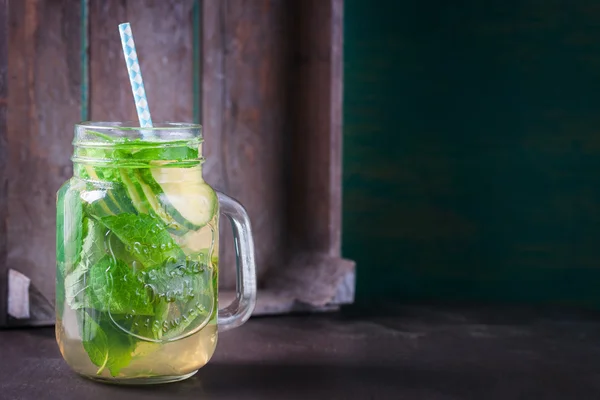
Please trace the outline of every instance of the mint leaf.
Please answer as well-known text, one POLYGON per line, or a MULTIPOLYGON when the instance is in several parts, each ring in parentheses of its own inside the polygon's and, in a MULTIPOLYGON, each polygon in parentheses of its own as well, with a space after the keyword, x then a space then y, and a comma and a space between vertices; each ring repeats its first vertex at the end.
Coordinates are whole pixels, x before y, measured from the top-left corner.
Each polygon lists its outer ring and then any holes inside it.
POLYGON ((56 257, 57 261, 56 280, 56 305, 58 317, 62 317, 63 313, 66 292, 65 287, 65 274, 74 269, 79 257, 81 249, 83 232, 82 219, 82 203, 77 191, 71 188, 71 180, 62 186, 57 195, 57 219, 56 242, 56 257))
POLYGON ((91 315, 84 311, 79 311, 79 323, 81 331, 81 335, 83 346, 87 353, 92 363, 99 367, 97 374, 101 373, 107 364, 109 355, 109 347, 107 337, 105 333, 95 320, 95 312, 91 315))
POLYGON ((136 339, 114 326, 113 322, 109 320, 102 324, 102 326, 108 337, 109 351, 107 362, 107 366, 112 376, 117 376, 121 369, 129 365, 131 361, 133 352, 137 343, 136 339))
POLYGON ((174 262, 185 257, 184 253, 174 241, 161 221, 150 215, 146 214, 134 214, 126 213, 117 215, 100 218, 100 222, 117 237, 126 246, 126 250, 134 258, 143 264, 146 268, 163 266, 167 261, 174 262))
POLYGON ((88 278, 88 273, 91 267, 97 264, 102 258, 106 256, 106 251, 104 243, 104 239, 106 235, 106 229, 99 223, 84 216, 83 221, 82 234, 84 238, 81 247, 81 253, 78 262, 73 270, 67 274, 64 280, 66 302, 72 309, 77 310, 86 307, 92 308, 93 299, 89 297, 88 287, 89 283, 88 278))
POLYGON ((97 221, 84 216, 83 221, 81 253, 76 268, 65 277, 65 285, 67 304, 77 312, 83 345, 92 363, 99 367, 98 375, 107 367, 112 375, 116 376, 122 368, 130 363, 135 344, 132 337, 115 326, 107 312, 116 314, 125 313, 140 313, 154 315, 154 309, 148 293, 129 266, 122 261, 112 258, 107 251, 107 241, 108 231, 106 227, 97 221))
POLYGON ((94 300, 93 308, 101 311, 105 311, 115 314, 154 315, 154 310, 149 293, 143 282, 139 280, 130 267, 122 261, 109 256, 105 256, 89 270, 89 276, 88 297, 94 300))
POLYGON ((198 291, 198 280, 202 280, 200 273, 205 272, 206 266, 197 261, 185 260, 183 262, 177 259, 169 259, 161 266, 156 267, 141 271, 142 278, 145 283, 151 286, 153 291, 159 298, 163 298, 169 302, 180 301, 186 301, 193 297, 198 291))
POLYGON ((197 148, 191 148, 185 145, 173 146, 162 146, 155 148, 150 148, 142 149, 133 153, 132 157, 137 160, 156 161, 160 160, 169 161, 174 161, 193 160, 198 158, 199 154, 197 148))
POLYGON ((85 311, 81 310, 79 314, 82 341, 84 348, 88 354, 90 361, 99 367, 97 374, 101 374, 104 368, 108 368, 112 376, 117 376, 121 369, 127 366, 131 362, 132 354, 136 345, 136 341, 129 335, 116 327, 107 314, 93 311, 85 311))
POLYGON ((203 324, 213 315, 216 308, 216 292, 213 279, 216 274, 208 259, 208 249, 198 255, 196 260, 187 260, 183 264, 167 262, 162 268, 141 271, 144 279, 160 299, 168 301, 169 307, 161 317, 157 311, 156 320, 161 321, 154 331, 155 335, 163 338, 175 338, 187 330, 203 324))
POLYGON ((71 190, 71 184, 67 182, 58 192, 56 206, 56 260, 60 263, 75 264, 79 255, 81 249, 82 227, 82 202, 77 190, 71 190))

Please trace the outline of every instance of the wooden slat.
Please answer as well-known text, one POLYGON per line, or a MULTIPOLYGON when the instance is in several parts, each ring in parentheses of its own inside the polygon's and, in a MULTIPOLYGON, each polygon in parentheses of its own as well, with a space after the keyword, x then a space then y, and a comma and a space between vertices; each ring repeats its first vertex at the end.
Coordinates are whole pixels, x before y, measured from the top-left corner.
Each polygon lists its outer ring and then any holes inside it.
MULTIPOLYGON (((126 3, 119 1, 90 0, 89 7, 89 80, 90 100, 89 111, 90 115, 89 119, 97 121, 123 121, 136 120, 132 94, 128 86, 129 83, 118 32, 118 23, 127 22, 126 3)), ((141 58, 142 67, 146 66, 142 57, 141 58)))
POLYGON ((8 43, 8 0, 0 0, 0 326, 5 325, 7 314, 7 295, 8 267, 6 262, 7 246, 7 238, 6 234, 8 211, 7 160, 8 155, 6 122, 7 112, 7 102, 8 76, 7 72, 8 68, 8 55, 7 51, 8 43))
POLYGON ((8 104, 8 225, 7 229, 8 247, 8 264, 31 277, 33 284, 49 299, 54 299, 55 253, 55 200, 56 192, 62 183, 71 176, 72 169, 70 160, 73 126, 80 116, 80 14, 79 3, 67 0, 39 1, 35 0, 10 1, 9 16, 9 59, 8 66, 10 73, 8 104))
MULTIPOLYGON (((254 1, 232 0, 205 0, 203 11, 203 108, 207 162, 204 170, 208 181, 217 188, 241 201, 248 210, 254 228, 258 274, 259 280, 269 268, 279 266, 283 260, 285 240, 284 139, 287 128, 285 118, 287 103, 287 60, 286 9, 288 2, 283 0, 258 0, 254 1)), ((223 288, 232 288, 235 283, 233 249, 230 230, 222 223, 220 272, 223 288)))
POLYGON ((193 118, 193 9, 194 0, 139 0, 117 1, 90 0, 90 111, 92 120, 128 121, 137 119, 118 31, 118 23, 131 22, 146 89, 152 115, 154 121, 168 121, 191 122, 193 118))
POLYGON ((290 153, 291 157, 290 167, 291 171, 288 188, 289 198, 288 214, 290 234, 289 246, 292 251, 301 250, 321 252, 334 256, 340 256, 341 208, 341 185, 342 51, 343 0, 304 0, 290 3, 291 37, 290 46, 293 50, 290 83, 290 119, 289 128, 291 135, 290 153))

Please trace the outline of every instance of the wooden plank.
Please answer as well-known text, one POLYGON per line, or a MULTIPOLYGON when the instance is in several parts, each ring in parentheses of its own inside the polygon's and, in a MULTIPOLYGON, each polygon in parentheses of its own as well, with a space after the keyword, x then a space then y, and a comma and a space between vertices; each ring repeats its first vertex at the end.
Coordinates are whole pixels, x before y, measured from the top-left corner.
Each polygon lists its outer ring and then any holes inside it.
POLYGON ((90 118, 97 121, 137 121, 133 99, 128 79, 117 25, 124 22, 131 22, 151 112, 154 121, 167 121, 192 122, 194 117, 193 102, 193 10, 194 0, 141 0, 116 1, 90 0, 90 118))
POLYGON ((72 175, 70 156, 73 125, 80 117, 80 4, 67 0, 40 1, 34 0, 10 1, 9 16, 9 45, 8 49, 10 74, 8 102, 8 213, 7 237, 8 241, 8 264, 31 278, 33 283, 47 299, 54 299, 55 271, 55 196, 60 185, 72 175))
POLYGON ((342 58, 343 0, 305 0, 290 3, 290 18, 292 29, 290 46, 293 50, 290 83, 290 105, 291 161, 289 165, 291 171, 288 188, 289 203, 288 214, 290 234, 289 245, 292 251, 298 250, 323 252, 332 256, 340 256, 341 214, 341 156, 342 134, 341 130, 342 108, 342 58))
MULTIPOLYGON (((206 144, 205 149, 207 159, 205 170, 206 180, 218 189, 242 202, 247 209, 252 222, 255 236, 257 270, 259 279, 270 269, 283 263, 285 240, 284 136, 286 131, 287 73, 288 62, 286 24, 286 1, 280 0, 245 1, 241 0, 205 0, 203 7, 203 109, 206 144)), ((232 239, 226 225, 222 223, 221 246, 221 284, 225 289, 235 286, 235 276, 232 239)))
POLYGON ((8 0, 0 0, 0 326, 5 325, 7 317, 8 275, 8 264, 6 263, 7 247, 7 239, 8 197, 8 191, 7 160, 8 156, 7 135, 7 119, 8 65, 8 0))
MULTIPOLYGON (((127 10, 126 3, 119 1, 90 0, 89 7, 89 107, 89 120, 100 121, 131 121, 136 120, 135 109, 132 94, 129 88, 129 82, 118 31, 118 23, 127 22, 127 10)), ((142 68, 146 65, 141 55, 142 68)))

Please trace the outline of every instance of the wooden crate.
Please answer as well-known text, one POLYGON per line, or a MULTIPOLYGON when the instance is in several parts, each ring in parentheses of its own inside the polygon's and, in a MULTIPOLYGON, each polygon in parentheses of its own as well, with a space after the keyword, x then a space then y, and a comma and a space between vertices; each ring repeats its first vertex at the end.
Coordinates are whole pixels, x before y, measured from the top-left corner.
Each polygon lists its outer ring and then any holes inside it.
POLYGON ((8 57, 7 51, 8 43, 8 11, 7 4, 8 0, 0 0, 0 326, 6 325, 7 313, 7 278, 7 237, 6 232, 7 224, 8 202, 7 161, 8 154, 6 113, 7 115, 8 57))
MULTIPOLYGON (((136 120, 135 111, 122 56, 117 25, 128 20, 132 25, 154 120, 201 121, 204 126, 207 182, 244 203, 254 227, 260 294, 255 314, 290 312, 294 310, 327 310, 352 301, 354 290, 354 263, 340 257, 341 190, 342 0, 308 0, 293 2, 282 0, 142 0, 113 1, 23 0, 0 0, 0 36, 11 45, 0 48, 0 100, 0 125, 4 120, 2 112, 8 108, 8 129, 0 129, 0 189, 3 181, 8 190, 0 190, 0 294, 7 292, 7 271, 12 268, 28 276, 40 300, 53 299, 55 264, 55 191, 71 174, 70 156, 73 125, 80 120, 136 120), (3 94, 6 89, 7 63, 10 76, 8 95, 3 94)), ((226 224, 222 224, 221 265, 221 294, 223 303, 234 295, 235 275, 232 240, 226 224)), ((1 303, 0 319, 6 323, 6 303, 1 303)), ((53 315, 38 314, 41 323, 51 322, 53 315)), ((47 303, 39 306, 47 312, 47 303)))

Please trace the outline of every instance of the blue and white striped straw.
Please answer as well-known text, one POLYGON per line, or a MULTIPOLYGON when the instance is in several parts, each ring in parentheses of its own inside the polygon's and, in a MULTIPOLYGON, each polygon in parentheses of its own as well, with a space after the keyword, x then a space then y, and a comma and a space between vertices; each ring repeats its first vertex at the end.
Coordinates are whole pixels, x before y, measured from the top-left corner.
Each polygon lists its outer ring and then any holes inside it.
POLYGON ((131 28, 129 23, 123 23, 119 25, 119 30, 125 59, 129 76, 138 116, 140 127, 152 127, 152 121, 149 109, 141 72, 131 28))

